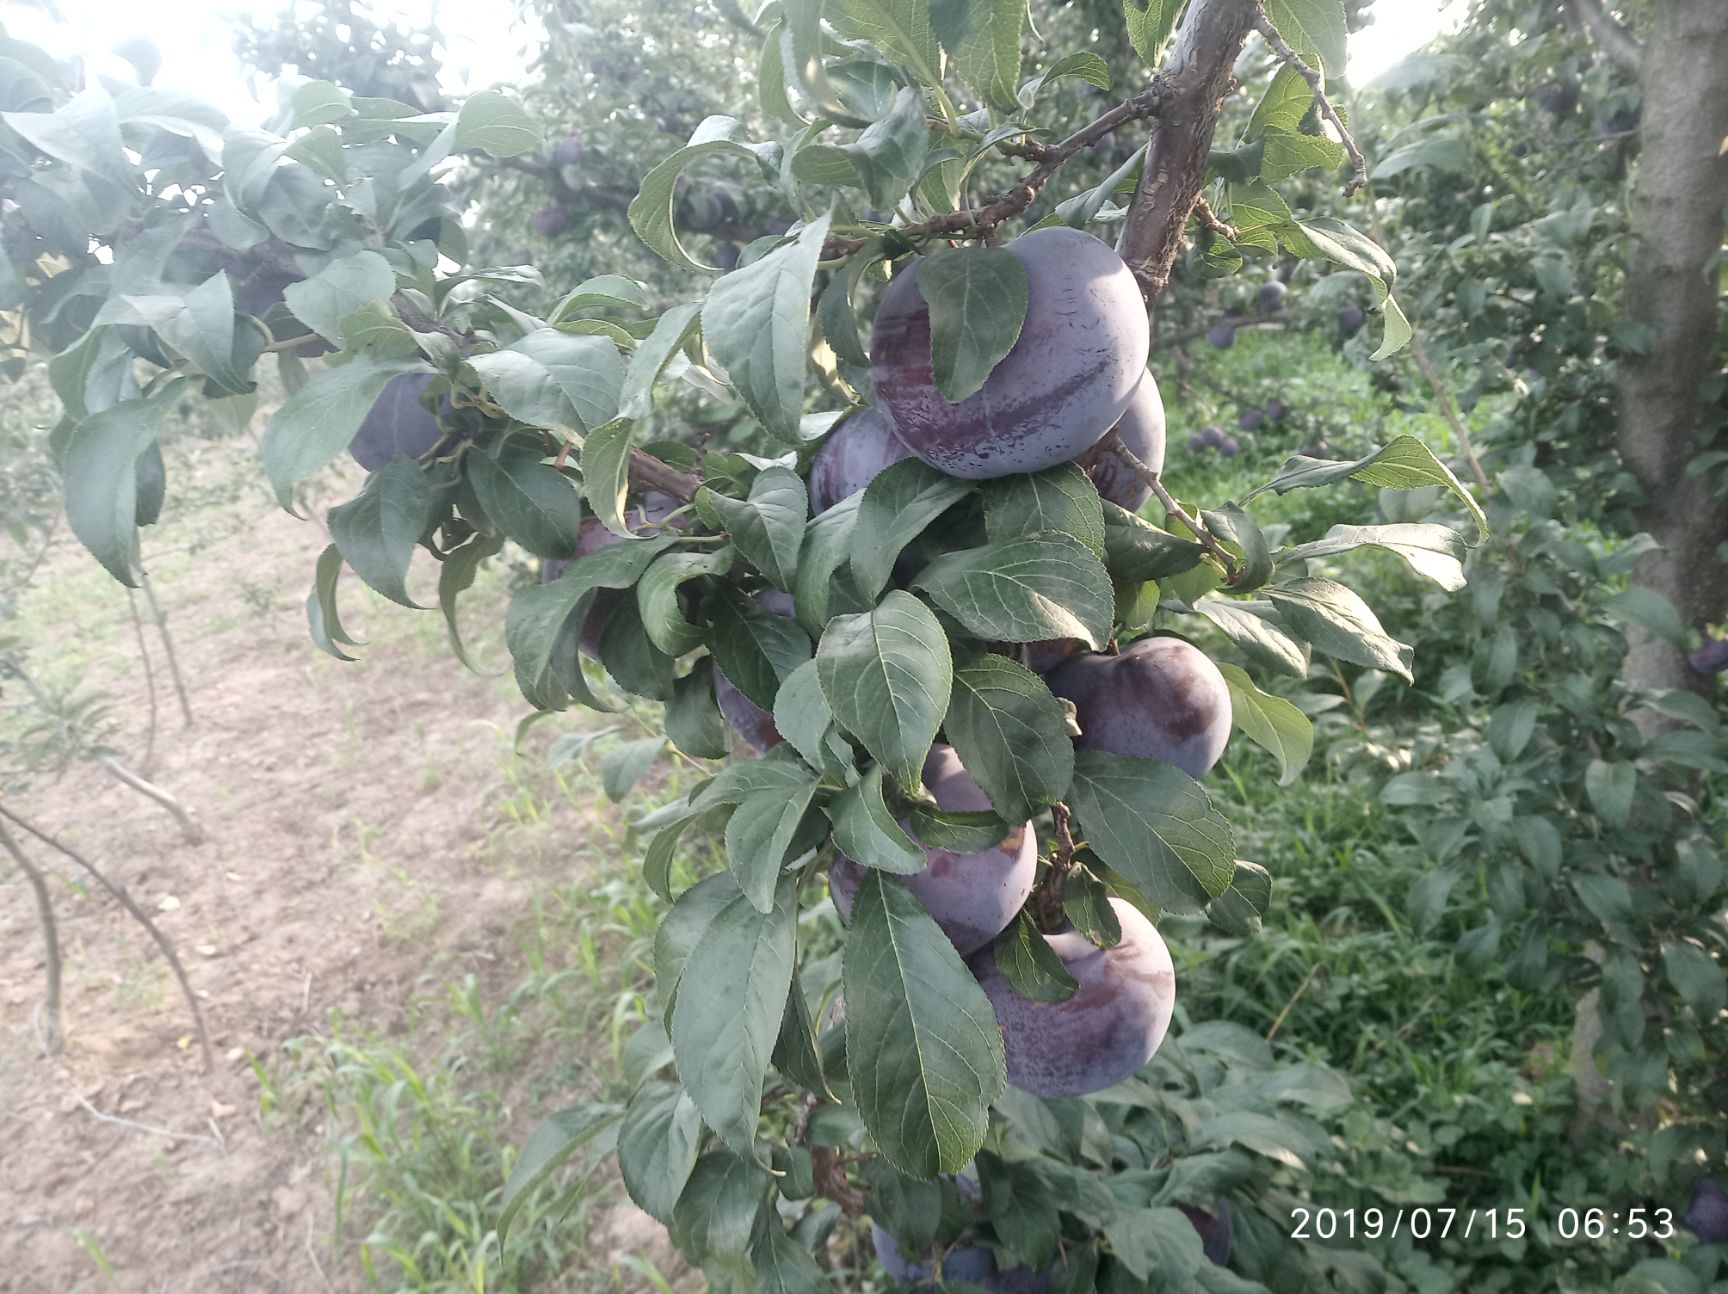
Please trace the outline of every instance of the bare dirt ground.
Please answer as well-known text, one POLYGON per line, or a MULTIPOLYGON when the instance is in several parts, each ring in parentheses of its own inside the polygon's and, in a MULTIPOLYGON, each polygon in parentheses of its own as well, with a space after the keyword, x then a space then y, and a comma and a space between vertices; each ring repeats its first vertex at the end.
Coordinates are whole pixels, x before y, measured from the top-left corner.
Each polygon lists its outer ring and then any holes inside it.
MULTIPOLYGON (((144 932, 83 878, 64 860, 34 851, 62 879, 54 886, 67 962, 65 1051, 43 1056, 32 1021, 41 997, 43 949, 30 892, 8 865, 0 908, 0 1289, 30 1294, 117 1288, 126 1292, 345 1291, 360 1285, 325 1243, 333 1208, 329 1132, 317 1110, 297 1126, 265 1128, 251 1056, 271 1066, 285 1040, 323 1028, 333 1010, 384 1033, 400 1027, 412 983, 426 971, 486 976, 520 918, 535 876, 479 857, 500 791, 510 731, 524 709, 509 685, 466 674, 442 647, 438 614, 390 608, 344 582, 349 628, 372 640, 355 666, 321 656, 306 637, 303 599, 323 536, 317 527, 253 502, 237 541, 154 567, 192 692, 195 725, 183 729, 170 696, 163 695, 154 777, 194 809, 208 839, 190 847, 169 817, 86 762, 8 806, 86 853, 153 913, 178 946, 208 1018, 216 1065, 203 1073, 186 1006, 144 932)), ((66 578, 94 591, 64 643, 90 654, 89 681, 115 693, 122 717, 120 746, 134 762, 142 754, 143 682, 122 595, 69 540, 38 584, 66 578)), ((502 615, 501 593, 465 612, 477 622, 502 615)), ((503 1133, 519 1143, 541 1110, 527 1109, 503 1133)), ((571 812, 557 829, 580 836, 586 825, 571 812)), ((502 661, 495 635, 485 655, 502 661)))

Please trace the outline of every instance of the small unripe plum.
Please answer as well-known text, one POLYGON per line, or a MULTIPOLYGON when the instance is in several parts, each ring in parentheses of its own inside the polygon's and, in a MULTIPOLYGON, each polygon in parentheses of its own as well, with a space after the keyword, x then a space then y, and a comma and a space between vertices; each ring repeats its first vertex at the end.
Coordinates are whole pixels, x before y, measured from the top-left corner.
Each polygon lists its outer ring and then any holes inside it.
POLYGON ((1264 409, 1264 414, 1267 419, 1276 421, 1286 416, 1290 411, 1289 406, 1281 400, 1273 399, 1267 403, 1264 409))
MULTIPOLYGON (((1164 408, 1156 381, 1148 371, 1141 380, 1128 407, 1114 428, 1123 446, 1153 472, 1162 472, 1166 451, 1166 421, 1164 408)), ((1152 488, 1115 448, 1114 444, 1100 444, 1086 451, 1076 460, 1093 482, 1101 497, 1131 512, 1136 512, 1151 498, 1152 488)))
POLYGON ((1076 748, 1156 759, 1175 765, 1196 779, 1204 776, 1220 757, 1228 740, 1232 719, 1231 697, 1223 675, 1203 652, 1180 638, 1158 636, 1142 639, 1115 656, 1088 654, 1078 656, 1051 672, 1047 679, 1052 692, 1074 703, 1081 734, 1075 741, 1076 748))
MULTIPOLYGON (((963 957, 988 944, 1013 920, 1032 891, 1036 871, 1037 843, 1030 821, 1016 828, 994 848, 965 855, 940 848, 925 848, 928 864, 923 871, 899 878, 921 901, 963 957)), ((943 811, 978 812, 992 809, 988 797, 965 770, 951 746, 934 745, 922 769, 923 782, 943 811)), ((829 867, 830 891, 841 917, 848 920, 865 869, 842 854, 829 867)))
POLYGON ((736 267, 742 250, 736 243, 728 242, 722 242, 715 246, 712 253, 715 265, 723 271, 730 271, 736 267))
POLYGON ((1219 454, 1226 458, 1234 457, 1239 451, 1240 446, 1236 437, 1232 435, 1226 435, 1218 442, 1217 447, 1219 454))
MULTIPOLYGON (((576 557, 569 559, 548 559, 541 562, 540 582, 548 583, 560 578, 573 563, 585 556, 626 540, 610 531, 597 517, 589 516, 579 526, 576 557)), ((671 496, 657 491, 647 491, 639 504, 628 509, 625 514, 626 527, 636 534, 652 534, 662 529, 667 516, 678 508, 679 502, 671 496)), ((599 639, 612 612, 622 598, 632 596, 628 590, 601 589, 596 594, 582 628, 579 643, 582 652, 597 659, 599 654, 599 639)), ((681 525, 681 520, 671 524, 681 525)))
POLYGON ((552 159, 554 165, 560 167, 572 167, 581 165, 585 157, 585 145, 579 132, 571 131, 554 145, 552 159))
POLYGON ((1144 373, 1150 334, 1144 305, 1135 278, 1115 252, 1101 240, 1064 226, 1037 229, 1005 245, 1026 270, 1027 308, 1019 338, 976 393, 953 405, 937 389, 933 375, 929 308, 919 287, 920 261, 898 274, 887 289, 875 320, 870 356, 875 393, 908 449, 929 464, 956 477, 984 479, 1040 470, 1068 461, 1098 441, 1125 412, 1144 373))
POLYGON ((889 417, 878 408, 869 408, 849 417, 824 442, 812 460, 808 475, 808 488, 812 514, 820 513, 863 489, 882 471, 892 464, 912 456, 912 452, 897 435, 889 417))
POLYGON ((1042 1003, 1020 996, 997 966, 992 949, 986 949, 973 962, 975 974, 992 1004, 1003 1035, 1008 1083, 1035 1095, 1055 1098, 1079 1096, 1103 1090, 1132 1076, 1147 1063, 1163 1041, 1173 1013, 1176 989, 1173 963, 1162 938, 1140 910, 1118 898, 1109 899, 1123 934, 1115 948, 1099 948, 1072 927, 1043 937, 1079 987, 1065 1003, 1042 1003))
POLYGON ((1239 428, 1246 431, 1252 431, 1258 429, 1265 420, 1265 415, 1259 409, 1250 409, 1238 414, 1237 423, 1239 428))
POLYGON ((1256 295, 1256 304, 1261 312, 1267 314, 1275 313, 1282 307, 1287 291, 1285 284, 1275 279, 1261 285, 1256 295))
POLYGON ((1341 307, 1338 317, 1338 325, 1340 333, 1347 336, 1352 335, 1361 329, 1366 321, 1366 314, 1361 306, 1352 304, 1341 307))
POLYGON ((1712 1175, 1700 1177, 1696 1184, 1691 1202, 1684 1219, 1685 1225, 1705 1244, 1728 1244, 1728 1194, 1712 1175))
MULTIPOLYGON (((423 373, 410 373, 391 378, 365 416, 348 447, 350 455, 368 472, 375 471, 399 454, 417 458, 435 447, 444 435, 435 414, 424 406, 420 398, 435 375, 423 373)), ((453 408, 446 395, 443 407, 447 413, 453 408)))
POLYGON ((1687 654, 1687 660, 1692 669, 1700 673, 1709 674, 1728 672, 1728 639, 1706 636, 1702 646, 1698 649, 1687 654))
POLYGON ((1220 1197, 1211 1212, 1196 1206, 1179 1202, 1176 1206, 1187 1216, 1201 1238, 1205 1257, 1218 1267, 1227 1265, 1233 1242, 1233 1211, 1228 1197, 1220 1197))
POLYGON ((537 234, 544 238, 555 238, 565 232, 569 224, 569 216, 563 208, 558 206, 550 206, 537 211, 533 217, 533 225, 537 234))
POLYGON ((1224 322, 1215 325, 1209 329, 1206 335, 1207 342, 1215 348, 1221 350, 1231 348, 1234 344, 1236 337, 1236 329, 1232 323, 1224 322))

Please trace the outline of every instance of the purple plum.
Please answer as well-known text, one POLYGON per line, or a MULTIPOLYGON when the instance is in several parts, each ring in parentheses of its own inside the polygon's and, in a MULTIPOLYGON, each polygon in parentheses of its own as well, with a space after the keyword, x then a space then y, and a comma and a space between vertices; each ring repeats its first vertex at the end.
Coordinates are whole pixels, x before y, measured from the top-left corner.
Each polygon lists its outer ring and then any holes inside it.
POLYGON ((1267 403, 1263 410, 1266 419, 1276 421, 1281 419, 1288 415, 1290 408, 1286 403, 1278 399, 1273 399, 1267 403))
MULTIPOLYGON (((1148 372, 1141 380, 1128 407, 1114 428, 1123 446, 1154 472, 1162 472, 1166 450, 1166 417, 1156 380, 1148 372)), ((1112 445, 1100 444, 1084 452, 1076 461, 1093 481, 1101 497, 1131 512, 1136 512, 1151 498, 1152 488, 1112 445)))
POLYGON ((1078 749, 1104 750, 1118 755, 1160 759, 1200 779, 1216 763, 1227 743, 1232 721, 1230 694, 1222 673, 1203 652, 1180 638, 1157 636, 1142 639, 1115 656, 1083 653, 1050 672, 1047 680, 1053 693, 1074 703, 1081 734, 1074 742, 1078 749))
MULTIPOLYGON (((1037 843, 1030 821, 1012 830, 995 848, 964 855, 940 848, 925 848, 928 866, 920 872, 900 878, 921 901, 963 957, 988 944, 1012 921, 1032 891, 1036 871, 1037 843)), ((949 812, 978 812, 992 809, 988 797, 965 770, 951 746, 934 745, 923 767, 923 782, 941 808, 949 812)), ((842 854, 829 867, 829 881, 835 907, 847 921, 865 869, 842 854)))
POLYGON ((1711 674, 1728 671, 1728 639, 1706 636, 1700 648, 1687 654, 1687 660, 1692 669, 1700 673, 1711 674))
POLYGON ((554 165, 560 167, 573 167, 580 166, 584 160, 586 151, 583 140, 579 132, 572 130, 554 145, 552 159, 554 165))
POLYGON ((1288 290, 1282 281, 1275 279, 1262 284, 1256 295, 1256 305, 1262 313, 1270 315, 1279 311, 1282 307, 1288 290))
POLYGON ((1207 437, 1200 433, 1195 433, 1188 438, 1187 447, 1192 452, 1199 453, 1211 448, 1212 443, 1207 437))
POLYGON ((1242 412, 1238 415, 1237 422, 1239 429, 1246 431, 1253 431, 1259 428, 1265 420, 1265 416, 1260 409, 1250 409, 1242 412))
POLYGON ((1240 446, 1236 436, 1230 435, 1222 438, 1217 444, 1217 448, 1220 455, 1227 458, 1235 456, 1239 451, 1240 446))
POLYGON ((1022 235, 1005 246, 1026 270, 1028 305, 1019 338, 976 393, 954 405, 937 389, 933 375, 929 310, 919 286, 920 262, 915 261, 892 280, 876 316, 870 352, 875 393, 909 450, 931 465, 954 476, 978 480, 1040 470, 1068 461, 1092 445, 1124 414, 1145 371, 1149 334, 1144 304, 1132 273, 1106 242, 1067 227, 1047 227, 1022 235))
POLYGON ((974 958, 973 969, 992 1004, 1003 1035, 1008 1081, 1022 1090, 1043 1097, 1071 1097, 1097 1092, 1129 1078, 1147 1063, 1163 1041, 1175 1007, 1175 979, 1172 959, 1156 929, 1138 909, 1120 899, 1110 898, 1123 936, 1114 948, 1102 949, 1071 928, 1042 936, 1077 983, 1077 991, 1064 1003, 1041 1003, 1020 996, 998 968, 991 948, 974 958))
POLYGON ((715 246, 712 253, 715 265, 723 271, 729 272, 736 267, 742 250, 736 243, 728 242, 721 242, 715 246))
POLYGON ((1215 325, 1207 331, 1206 338, 1209 344, 1217 349, 1223 350, 1231 348, 1234 344, 1236 337, 1235 325, 1226 321, 1215 325))
MULTIPOLYGON (((348 447, 350 455, 368 472, 375 471, 398 454, 417 458, 434 448, 444 436, 436 415, 421 402, 422 394, 434 379, 434 374, 408 373, 391 378, 365 416, 348 447)), ((448 414, 453 408, 447 395, 442 404, 448 414)))
POLYGON ((569 225, 569 215, 561 206, 550 206, 537 211, 534 215, 532 221, 536 233, 543 238, 551 239, 559 236, 565 232, 569 225))
POLYGON ((1357 305, 1347 305, 1340 309, 1338 317, 1338 327, 1341 334, 1348 336, 1355 334, 1363 327, 1366 321, 1366 314, 1362 307, 1357 305))
POLYGON ((1703 1244, 1728 1244, 1728 1194, 1714 1176, 1706 1175, 1697 1181, 1684 1222, 1703 1244))
POLYGON ((868 408, 848 418, 824 441, 811 462, 808 475, 808 488, 812 514, 821 513, 866 487, 882 470, 913 455, 895 432, 891 419, 878 408, 868 408))
MULTIPOLYGON (((626 540, 610 531, 596 516, 584 518, 579 527, 576 557, 568 559, 548 559, 541 562, 540 581, 546 584, 560 578, 573 563, 590 554, 626 540)), ((656 491, 646 491, 640 503, 625 512, 626 526, 635 534, 653 534, 663 529, 667 516, 680 506, 672 496, 656 491)), ((631 595, 625 590, 603 589, 597 592, 584 623, 579 642, 583 653, 598 659, 600 636, 619 600, 631 595)), ((681 517, 670 524, 680 528, 684 523, 681 517)))
POLYGON ((1220 1197, 1210 1212, 1197 1206, 1181 1203, 1176 1206, 1186 1215, 1202 1239, 1204 1255, 1216 1266, 1227 1265, 1233 1242, 1233 1211, 1228 1197, 1220 1197))
MULTIPOLYGON (((896 1283, 933 1290, 939 1287, 932 1279, 936 1271, 933 1253, 925 1252, 917 1262, 905 1258, 889 1233, 872 1220, 871 1231, 873 1245, 887 1275, 896 1283)), ((941 1262, 941 1283, 958 1281, 983 1286, 997 1274, 997 1264, 990 1250, 976 1245, 951 1249, 941 1262)))

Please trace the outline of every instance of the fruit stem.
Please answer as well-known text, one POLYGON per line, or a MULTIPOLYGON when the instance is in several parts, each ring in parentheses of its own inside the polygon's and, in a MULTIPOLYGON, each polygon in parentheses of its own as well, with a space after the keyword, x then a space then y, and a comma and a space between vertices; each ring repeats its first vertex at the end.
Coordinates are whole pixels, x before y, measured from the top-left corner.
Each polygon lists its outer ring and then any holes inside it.
POLYGON ((1168 514, 1176 518, 1193 533, 1204 549, 1224 566, 1226 582, 1233 585, 1241 578, 1242 571, 1235 558, 1201 520, 1187 513, 1163 485, 1160 474, 1137 457, 1121 440, 1113 428, 1099 443, 1101 448, 1119 455, 1151 489, 1168 514))
POLYGON ((1066 878, 1072 868, 1075 848, 1070 829, 1070 810, 1065 803, 1058 802, 1051 807, 1055 843, 1050 868, 1040 885, 1034 900, 1034 912, 1040 929, 1047 933, 1058 930, 1064 922, 1063 893, 1066 878))

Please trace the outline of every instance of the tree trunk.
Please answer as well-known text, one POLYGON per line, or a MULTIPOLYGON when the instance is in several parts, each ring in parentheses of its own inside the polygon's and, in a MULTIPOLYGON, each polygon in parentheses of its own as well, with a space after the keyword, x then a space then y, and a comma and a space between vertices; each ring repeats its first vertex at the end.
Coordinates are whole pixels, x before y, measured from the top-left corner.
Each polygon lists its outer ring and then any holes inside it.
MULTIPOLYGON (((1687 467, 1702 450, 1703 381, 1720 367, 1715 354, 1719 328, 1717 273, 1705 271, 1722 246, 1728 187, 1728 5, 1721 0, 1658 0, 1643 57, 1642 149, 1631 202, 1633 240, 1627 270, 1625 314, 1652 331, 1648 354, 1623 358, 1619 367, 1619 450, 1646 496, 1637 523, 1662 545, 1636 569, 1634 582, 1666 596, 1689 627, 1719 621, 1728 613, 1728 570, 1718 558, 1718 547, 1728 540, 1728 507, 1713 496, 1708 476, 1687 476, 1687 467)), ((1639 632, 1634 637, 1624 676, 1635 687, 1712 692, 1714 678, 1691 670, 1680 647, 1639 632)))

